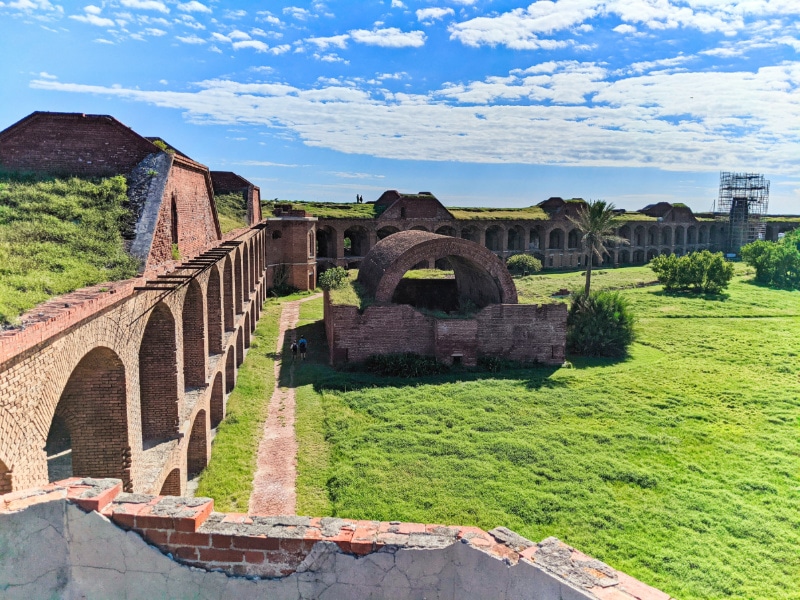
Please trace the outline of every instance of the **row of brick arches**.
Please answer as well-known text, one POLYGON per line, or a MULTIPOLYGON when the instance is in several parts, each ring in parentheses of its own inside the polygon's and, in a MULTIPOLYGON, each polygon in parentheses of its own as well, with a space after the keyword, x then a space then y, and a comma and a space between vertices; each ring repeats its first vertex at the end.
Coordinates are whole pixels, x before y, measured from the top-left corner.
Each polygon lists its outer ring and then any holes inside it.
MULTIPOLYGON (((169 292, 145 291, 132 295, 110 311, 73 330, 53 344, 52 352, 64 363, 63 380, 56 366, 53 379, 42 384, 36 406, 27 417, 41 433, 41 441, 23 439, 14 446, 0 439, 0 494, 43 482, 60 480, 70 476, 121 478, 127 491, 172 494, 185 492, 186 480, 204 470, 210 455, 210 431, 225 418, 227 394, 232 391, 265 299, 266 243, 263 230, 254 227, 241 241, 229 242, 209 252, 209 263, 201 268, 178 270, 174 274, 185 273, 184 282, 169 292)), ((37 354, 31 361, 44 360, 37 354)))
MULTIPOLYGON (((393 225, 385 225, 377 229, 372 225, 352 225, 342 231, 329 224, 319 224, 316 235, 317 258, 323 261, 359 261, 378 241, 402 230, 419 230, 466 239, 477 243, 496 253, 532 252, 543 256, 552 252, 578 252, 581 248, 581 232, 575 227, 559 226, 549 222, 542 225, 506 225, 502 224, 484 225, 444 225, 434 229, 419 224, 403 229, 393 225)), ((663 253, 663 247, 671 252, 682 253, 720 245, 724 238, 723 226, 703 223, 695 225, 675 225, 659 223, 652 225, 624 225, 617 230, 618 235, 628 241, 628 245, 619 247, 643 248, 645 257, 654 247, 656 253, 663 253)))

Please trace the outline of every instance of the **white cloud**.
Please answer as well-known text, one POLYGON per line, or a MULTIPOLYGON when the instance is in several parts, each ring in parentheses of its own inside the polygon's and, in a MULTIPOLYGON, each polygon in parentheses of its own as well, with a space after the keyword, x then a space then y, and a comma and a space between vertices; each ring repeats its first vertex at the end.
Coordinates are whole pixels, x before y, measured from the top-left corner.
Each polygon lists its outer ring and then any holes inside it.
POLYGON ((232 43, 232 47, 237 50, 244 49, 253 49, 259 52, 265 52, 270 48, 267 44, 261 41, 255 40, 246 40, 244 41, 238 41, 232 43))
POLYGON ((406 8, 406 5, 401 1, 403 0, 391 0, 391 7, 394 8, 402 8, 400 9, 406 8))
POLYGON ((185 3, 179 3, 177 6, 178 10, 189 13, 193 12, 202 13, 212 13, 211 9, 207 6, 196 0, 192 0, 185 3))
POLYGON ((275 46, 269 49, 269 52, 274 55, 280 55, 289 52, 291 49, 291 45, 287 44, 280 44, 282 45, 275 46))
POLYGON ((447 8, 433 7, 434 8, 417 9, 416 14, 417 20, 426 24, 431 24, 436 20, 440 20, 447 16, 452 16, 455 14, 453 9, 448 7, 447 8))
POLYGON ((144 10, 152 10, 166 14, 170 12, 169 8, 165 4, 159 0, 120 0, 121 5, 128 8, 144 10))
POLYGON ((387 29, 361 30, 356 30, 350 31, 350 35, 353 40, 359 43, 376 46, 396 48, 409 47, 420 47, 424 45, 426 37, 423 31, 414 31, 404 32, 397 28, 385 28, 387 29))
POLYGON ((226 10, 224 17, 230 19, 240 19, 247 15, 246 11, 242 10, 226 10))
POLYGON ((168 85, 168 80, 164 79, 160 79, 159 82, 160 84, 164 85, 168 85))
POLYGON ((58 79, 58 77, 54 75, 50 74, 46 72, 40 72, 39 75, 42 79, 54 80, 58 79))
POLYGON ((180 110, 194 123, 261 126, 295 134, 307 145, 352 154, 368 154, 388 159, 629 167, 647 166, 670 170, 716 171, 721 168, 766 171, 776 175, 797 173, 800 136, 800 104, 796 99, 800 85, 800 61, 748 71, 671 73, 660 71, 617 78, 602 65, 563 60, 431 91, 427 94, 373 94, 366 89, 335 83, 322 87, 304 88, 278 83, 242 83, 225 79, 200 82, 196 91, 163 91, 76 84, 40 79, 30 83, 35 89, 113 96, 180 110))
POLYGON ((95 14, 90 13, 83 15, 70 15, 70 18, 77 21, 101 27, 114 27, 115 23, 113 20, 99 16, 95 14))
POLYGON ((88 5, 84 7, 84 10, 87 14, 91 14, 98 15, 102 12, 101 8, 94 5, 88 5))
POLYGON ((250 35, 242 31, 238 30, 234 30, 226 36, 232 40, 250 40, 250 35))
POLYGON ((322 62, 335 63, 340 62, 345 64, 349 64, 349 61, 339 56, 335 53, 326 54, 314 53, 313 58, 322 62))
POLYGON ((339 178, 352 179, 382 179, 386 177, 383 175, 378 175, 366 173, 356 172, 329 171, 328 173, 334 176, 339 178))
POLYGON ((155 28, 148 28, 144 30, 145 34, 155 37, 160 37, 166 35, 167 32, 163 30, 155 28))
POLYGON ((614 32, 622 34, 628 34, 637 32, 636 27, 628 24, 621 24, 613 28, 614 32))
POLYGON ((329 47, 333 46, 344 50, 347 46, 347 40, 351 37, 347 34, 327 37, 314 37, 304 40, 307 42, 315 45, 321 50, 325 50, 329 47))
POLYGON ((283 13, 295 19, 299 20, 304 21, 315 15, 313 15, 309 10, 303 8, 291 6, 283 8, 283 13))
POLYGON ((211 34, 213 39, 220 42, 230 43, 231 42, 231 38, 222 34, 217 32, 214 32, 211 34))
POLYGON ((256 20, 268 23, 272 25, 278 26, 282 25, 281 20, 273 15, 268 11, 260 11, 256 13, 258 15, 256 20))
POLYGON ((114 42, 110 40, 102 38, 98 38, 94 40, 92 40, 96 43, 104 44, 109 45, 114 45, 114 42))
POLYGON ((176 36, 176 39, 183 43, 193 45, 201 45, 206 43, 207 41, 195 35, 191 35, 189 36, 176 36))

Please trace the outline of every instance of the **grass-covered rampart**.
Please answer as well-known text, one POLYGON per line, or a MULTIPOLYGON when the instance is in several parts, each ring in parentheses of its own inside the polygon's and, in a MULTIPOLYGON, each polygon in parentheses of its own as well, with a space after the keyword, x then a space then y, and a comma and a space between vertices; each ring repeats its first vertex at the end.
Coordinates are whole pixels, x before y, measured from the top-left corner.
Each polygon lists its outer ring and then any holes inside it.
POLYGON ((137 274, 138 262, 124 251, 122 232, 129 217, 125 178, 120 176, 94 181, 75 178, 36 181, 32 178, 20 178, 0 175, 0 324, 13 323, 21 313, 48 299, 89 285, 132 277, 137 274))
POLYGON ((243 193, 229 193, 225 194, 215 195, 215 203, 221 230, 223 234, 236 229, 242 228, 247 226, 247 205, 243 193))

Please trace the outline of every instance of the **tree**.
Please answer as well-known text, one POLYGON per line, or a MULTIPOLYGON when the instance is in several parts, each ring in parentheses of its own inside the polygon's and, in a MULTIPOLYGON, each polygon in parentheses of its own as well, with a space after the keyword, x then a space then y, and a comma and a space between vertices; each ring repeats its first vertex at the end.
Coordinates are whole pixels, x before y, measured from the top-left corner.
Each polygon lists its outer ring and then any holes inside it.
POLYGON ((595 256, 602 262, 604 254, 608 254, 606 244, 629 244, 628 240, 622 238, 615 234, 616 216, 613 203, 607 203, 602 200, 591 200, 578 209, 577 217, 567 217, 583 234, 581 242, 588 255, 586 270, 585 294, 588 296, 590 292, 592 265, 592 261, 595 256))
POLYGON ((649 264, 667 292, 682 291, 717 294, 727 287, 733 276, 733 263, 726 262, 721 252, 713 253, 707 250, 693 252, 685 256, 679 257, 675 255, 661 255, 654 258, 649 264))

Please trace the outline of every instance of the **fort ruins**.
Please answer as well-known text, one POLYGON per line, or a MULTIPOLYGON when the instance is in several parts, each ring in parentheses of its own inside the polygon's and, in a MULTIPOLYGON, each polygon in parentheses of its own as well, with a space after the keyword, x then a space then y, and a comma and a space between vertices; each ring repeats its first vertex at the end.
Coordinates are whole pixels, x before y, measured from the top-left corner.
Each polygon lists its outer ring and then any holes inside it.
MULTIPOLYGON (((0 132, 0 165, 4 170, 90 177, 125 175, 133 221, 125 236, 127 249, 142 264, 137 278, 85 288, 51 300, 22 315, 19 325, 0 332, 0 548, 14 548, 0 555, 0 592, 6 597, 90 597, 127 590, 129 597, 176 597, 201 589, 210 597, 315 597, 542 598, 668 599, 665 595, 553 539, 534 544, 502 528, 487 532, 468 527, 281 516, 216 514, 211 500, 185 498, 188 480, 203 470, 209 461, 213 429, 225 418, 227 397, 234 387, 267 293, 278 282, 302 290, 315 289, 319 272, 332 266, 360 267, 359 280, 376 303, 364 311, 324 302, 331 363, 364 360, 368 355, 401 349, 469 365, 485 354, 553 364, 564 362, 565 306, 521 306, 502 259, 518 252, 539 255, 547 269, 585 265, 579 234, 568 219, 581 204, 552 198, 539 204, 544 218, 458 218, 431 194, 385 193, 375 202, 375 218, 317 218, 296 206, 278 205, 270 216, 262 215, 259 188, 235 173, 212 171, 159 138, 145 138, 110 116, 36 112, 0 132), (244 227, 222 235, 214 195, 240 193, 248 217, 244 227), (426 297, 451 298, 444 311, 469 304, 474 310, 469 319, 443 319, 421 312, 426 297), (418 267, 450 267, 454 280, 403 282, 403 273, 418 267), (391 343, 374 333, 399 320, 404 324, 391 343)), ((682 206, 662 203, 620 215, 619 234, 631 243, 612 249, 607 265, 642 264, 658 254, 722 248, 726 224, 682 206)), ((776 238, 786 224, 768 225, 766 238, 776 238)))

